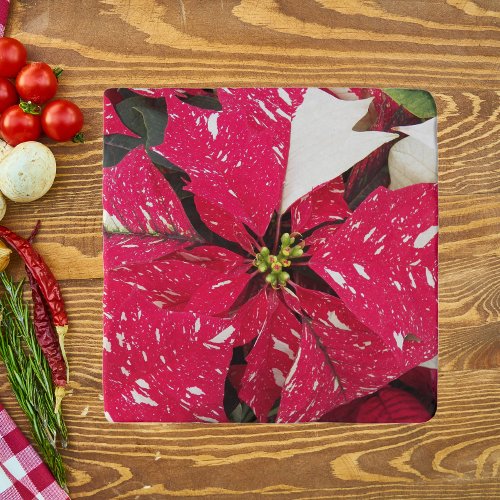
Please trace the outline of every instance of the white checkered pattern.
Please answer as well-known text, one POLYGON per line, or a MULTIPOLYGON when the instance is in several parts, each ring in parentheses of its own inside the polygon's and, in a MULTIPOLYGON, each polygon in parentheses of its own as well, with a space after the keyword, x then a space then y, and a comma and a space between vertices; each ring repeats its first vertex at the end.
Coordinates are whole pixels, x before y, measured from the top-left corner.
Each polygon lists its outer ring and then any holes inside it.
POLYGON ((17 427, 0 403, 0 500, 65 500, 69 499, 68 495, 61 489, 46 466, 23 434, 17 427))

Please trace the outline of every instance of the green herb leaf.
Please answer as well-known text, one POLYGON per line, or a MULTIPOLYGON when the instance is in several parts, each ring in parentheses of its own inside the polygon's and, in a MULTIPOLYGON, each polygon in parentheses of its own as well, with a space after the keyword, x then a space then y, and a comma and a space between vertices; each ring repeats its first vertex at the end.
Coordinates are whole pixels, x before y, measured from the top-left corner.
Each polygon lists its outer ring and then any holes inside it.
POLYGON ((383 89, 385 93, 391 97, 396 102, 401 105, 413 114, 420 118, 430 118, 436 116, 436 107, 435 102, 431 94, 427 91, 410 89, 396 89, 391 88, 387 89, 383 89))
POLYGON ((23 299, 23 282, 16 284, 4 273, 0 273, 0 280, 3 285, 4 293, 0 302, 0 359, 4 362, 13 392, 21 408, 27 416, 30 423, 33 438, 42 458, 49 468, 60 485, 66 490, 66 480, 64 467, 61 456, 55 446, 58 439, 65 448, 67 439, 67 429, 60 413, 54 413, 55 399, 50 368, 37 341, 33 323, 31 319, 28 306, 23 299))

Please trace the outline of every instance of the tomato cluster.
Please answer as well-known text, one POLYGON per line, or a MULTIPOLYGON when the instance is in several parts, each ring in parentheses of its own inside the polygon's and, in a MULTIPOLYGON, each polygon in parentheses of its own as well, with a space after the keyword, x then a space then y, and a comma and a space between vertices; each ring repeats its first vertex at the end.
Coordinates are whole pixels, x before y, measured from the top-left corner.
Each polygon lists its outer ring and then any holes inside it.
POLYGON ((81 131, 83 124, 83 115, 79 107, 70 101, 63 99, 59 99, 48 102, 56 95, 58 84, 58 77, 62 71, 60 68, 51 69, 46 63, 40 62, 27 63, 27 51, 23 44, 14 38, 2 37, 0 43, 0 134, 5 141, 12 146, 28 141, 35 141, 41 136, 42 131, 50 138, 57 141, 65 141, 72 140, 82 142, 83 138, 81 131), (16 79, 14 83, 9 79, 16 79))

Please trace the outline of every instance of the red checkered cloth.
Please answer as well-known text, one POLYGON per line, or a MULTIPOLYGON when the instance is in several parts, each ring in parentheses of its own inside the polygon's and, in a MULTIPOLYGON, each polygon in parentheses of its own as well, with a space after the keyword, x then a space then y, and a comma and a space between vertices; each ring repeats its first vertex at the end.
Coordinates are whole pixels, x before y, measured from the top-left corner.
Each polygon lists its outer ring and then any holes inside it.
POLYGON ((0 36, 3 36, 9 12, 10 4, 10 0, 0 0, 0 36))
POLYGON ((69 499, 68 495, 60 488, 49 470, 37 453, 10 417, 0 403, 0 500, 65 500, 69 499))

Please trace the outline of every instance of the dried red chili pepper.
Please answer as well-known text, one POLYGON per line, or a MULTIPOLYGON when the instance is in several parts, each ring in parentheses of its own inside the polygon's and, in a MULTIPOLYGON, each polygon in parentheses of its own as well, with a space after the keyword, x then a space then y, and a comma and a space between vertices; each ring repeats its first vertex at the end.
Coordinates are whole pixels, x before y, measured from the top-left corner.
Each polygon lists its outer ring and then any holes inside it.
POLYGON ((52 272, 38 252, 32 247, 29 241, 23 238, 7 228, 0 225, 0 237, 16 251, 22 259, 30 271, 39 287, 40 291, 43 296, 50 311, 57 334, 62 355, 67 367, 67 359, 64 346, 64 339, 68 329, 68 320, 59 286, 52 272))
MULTIPOLYGON (((59 342, 50 317, 50 313, 46 302, 35 279, 28 266, 25 266, 26 271, 32 292, 33 308, 33 318, 36 336, 37 340, 48 363, 51 370, 52 378, 53 382, 56 387, 55 392, 56 403, 55 408, 56 413, 60 410, 61 402, 65 395, 65 387, 67 383, 67 367, 60 348, 59 342)), ((40 225, 39 220, 28 240, 31 244, 36 235, 40 225)))
POLYGON ((29 269, 26 266, 26 271, 28 276, 32 292, 33 308, 33 319, 37 340, 48 363, 51 370, 52 378, 55 387, 55 392, 56 402, 55 411, 58 412, 60 408, 61 402, 65 394, 65 387, 67 383, 67 371, 66 364, 61 351, 57 335, 52 324, 47 306, 37 283, 29 269))

